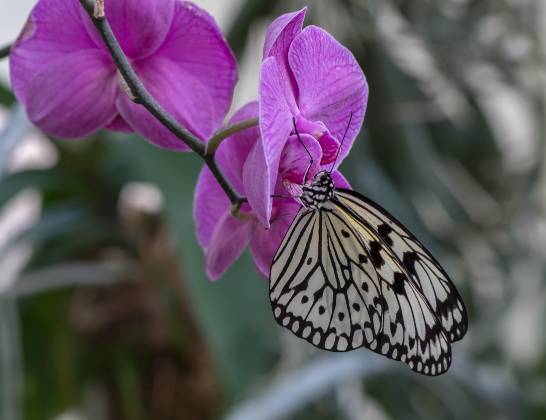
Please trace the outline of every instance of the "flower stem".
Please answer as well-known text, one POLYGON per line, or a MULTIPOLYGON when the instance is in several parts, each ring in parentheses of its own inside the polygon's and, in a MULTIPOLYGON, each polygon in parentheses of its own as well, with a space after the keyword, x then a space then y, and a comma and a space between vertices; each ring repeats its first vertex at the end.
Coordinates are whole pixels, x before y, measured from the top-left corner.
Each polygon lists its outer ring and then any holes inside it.
POLYGON ((12 45, 10 44, 7 45, 2 47, 0 47, 0 59, 6 58, 9 56, 11 49, 12 45))
POLYGON ((97 7, 95 0, 80 0, 81 5, 87 12, 106 45, 112 57, 119 72, 122 76, 134 98, 134 102, 143 106, 159 121, 179 139, 202 158, 207 165, 230 200, 233 206, 239 206, 246 200, 240 197, 218 167, 214 158, 214 153, 207 155, 205 144, 202 140, 195 136, 184 127, 158 103, 145 87, 129 62, 111 28, 106 17, 100 11, 101 7, 97 7))
POLYGON ((252 127, 257 126, 259 121, 257 117, 239 122, 228 127, 218 132, 210 138, 207 143, 205 152, 207 156, 213 156, 221 143, 224 140, 228 137, 234 134, 252 127))

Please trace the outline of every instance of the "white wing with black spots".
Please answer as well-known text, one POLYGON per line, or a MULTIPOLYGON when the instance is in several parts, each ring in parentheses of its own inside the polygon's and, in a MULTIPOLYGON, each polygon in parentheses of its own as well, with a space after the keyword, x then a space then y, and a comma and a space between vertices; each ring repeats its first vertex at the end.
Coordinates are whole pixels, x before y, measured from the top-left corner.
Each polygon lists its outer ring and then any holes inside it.
POLYGON ((380 312, 378 310, 380 292, 378 288, 373 269, 362 269, 370 261, 355 248, 340 249, 337 235, 328 233, 327 221, 322 212, 306 210, 302 208, 290 228, 274 259, 271 271, 270 294, 274 316, 281 325, 320 348, 342 351, 364 346, 369 347, 375 341, 381 326, 380 312), (344 277, 355 278, 353 282, 344 281, 344 277))
POLYGON ((337 189, 335 193, 336 200, 343 206, 350 209, 356 217, 366 224, 380 236, 382 242, 391 249, 409 277, 428 302, 445 330, 451 343, 461 339, 466 334, 468 321, 465 307, 461 297, 445 271, 427 249, 421 244, 419 240, 391 215, 385 210, 365 197, 351 190, 337 189))
POLYGON ((407 272, 394 253, 374 230, 333 199, 324 202, 318 209, 301 208, 276 254, 271 268, 270 283, 270 297, 275 318, 278 323, 319 348, 334 351, 345 351, 365 347, 390 358, 404 362, 417 372, 429 375, 435 375, 445 372, 451 363, 450 343, 433 309, 414 282, 407 280, 407 272))

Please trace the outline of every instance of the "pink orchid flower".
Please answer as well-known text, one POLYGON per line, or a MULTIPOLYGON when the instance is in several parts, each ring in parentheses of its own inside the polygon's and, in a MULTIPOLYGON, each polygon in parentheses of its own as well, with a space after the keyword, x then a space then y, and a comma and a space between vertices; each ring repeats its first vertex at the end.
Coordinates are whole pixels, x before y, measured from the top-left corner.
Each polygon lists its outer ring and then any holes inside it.
MULTIPOLYGON (((208 168, 204 167, 200 174, 195 192, 194 213, 199 244, 205 249, 206 271, 210 279, 216 280, 237 260, 247 246, 249 246, 257 269, 264 276, 268 277, 273 257, 292 221, 301 206, 299 202, 288 195, 289 193, 281 180, 293 177, 293 168, 287 159, 280 167, 278 182, 275 188, 269 229, 265 228, 259 221, 250 205, 246 203, 242 206, 239 217, 231 216, 231 203, 208 168)), ((254 162, 249 158, 260 141, 260 132, 257 126, 233 135, 222 142, 216 153, 217 162, 237 192, 242 196, 248 195, 244 181, 244 174, 254 162)), ((240 109, 229 122, 232 124, 258 116, 258 102, 253 102, 240 109)), ((349 184, 337 170, 331 174, 337 187, 349 188, 349 184)), ((309 156, 305 155, 300 158, 308 164, 309 156)))
POLYGON ((368 86, 362 70, 353 55, 327 32, 315 26, 302 27, 306 9, 282 15, 271 24, 267 33, 264 48, 264 58, 261 66, 259 90, 259 115, 261 138, 249 157, 253 164, 247 164, 243 177, 249 203, 261 223, 267 228, 273 211, 272 195, 280 173, 289 182, 302 183, 304 174, 309 164, 309 155, 295 135, 296 129, 314 161, 309 173, 310 178, 320 169, 335 170, 348 153, 363 123, 368 95, 368 86))
MULTIPOLYGON (((102 40, 77 0, 39 0, 10 54, 11 80, 16 97, 24 104, 31 120, 46 133, 61 138, 74 138, 86 136, 104 128, 138 133, 157 146, 182 151, 189 149, 143 108, 130 100, 120 86, 119 76, 102 40)), ((147 88, 161 105, 196 136, 206 139, 221 125, 231 103, 236 77, 236 61, 219 28, 211 16, 191 3, 179 0, 116 0, 106 2, 106 15, 124 51, 147 88)))

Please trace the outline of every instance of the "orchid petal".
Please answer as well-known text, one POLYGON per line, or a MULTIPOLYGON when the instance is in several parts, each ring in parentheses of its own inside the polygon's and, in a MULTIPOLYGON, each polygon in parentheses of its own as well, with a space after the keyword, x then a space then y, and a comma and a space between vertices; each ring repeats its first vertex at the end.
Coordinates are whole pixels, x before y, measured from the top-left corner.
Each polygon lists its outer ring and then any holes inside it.
MULTIPOLYGON (((209 138, 215 128, 212 122, 216 112, 210 92, 195 76, 187 72, 169 59, 159 56, 155 56, 135 66, 141 79, 146 87, 159 104, 187 129, 201 139, 209 138)), ((120 95, 117 105, 122 116, 131 128, 155 145, 163 148, 188 152, 189 148, 154 117, 143 107, 134 103, 125 95, 120 95)))
MULTIPOLYGON (((258 178, 266 188, 262 189, 255 189, 256 197, 249 197, 249 202, 264 226, 268 225, 271 208, 271 200, 270 195, 276 182, 281 153, 292 129, 292 115, 284 97, 282 81, 275 57, 270 57, 263 62, 261 67, 259 91, 260 97, 259 112, 261 139, 261 149, 257 148, 256 152, 253 156, 254 160, 253 164, 249 165, 250 176, 246 179, 252 184, 254 176, 258 178)), ((252 185, 245 185, 246 192, 252 185)))
POLYGON ((293 183, 304 184, 304 176, 307 175, 306 181, 312 180, 319 167, 322 157, 322 151, 321 146, 313 136, 306 134, 301 134, 299 138, 295 135, 290 136, 282 153, 280 162, 279 172, 283 178, 293 183))
POLYGON ((275 19, 268 27, 264 43, 263 56, 264 59, 270 56, 280 54, 287 56, 289 47, 295 36, 301 32, 307 9, 307 7, 305 7, 298 11, 284 14, 275 19))
MULTIPOLYGON (((189 2, 176 1, 173 21, 171 29, 157 54, 170 60, 177 65, 184 74, 190 73, 200 84, 206 88, 208 96, 213 98, 210 111, 206 116, 210 119, 209 124, 214 131, 220 127, 230 107, 237 76, 237 67, 235 57, 216 22, 206 11, 189 2)), ((155 4, 163 2, 151 2, 155 4)))
MULTIPOLYGON (((154 53, 163 43, 172 26, 175 4, 181 2, 177 0, 163 0, 159 1, 141 0, 119 1, 105 1, 105 14, 114 34, 126 55, 134 60, 146 57, 154 53)), ((104 42, 86 12, 81 8, 81 18, 90 36, 95 42, 96 46, 103 48, 104 42)), ((56 0, 62 3, 66 2, 79 3, 73 0, 56 0)))
MULTIPOLYGON (((234 187, 240 194, 244 194, 243 177, 243 168, 252 148, 260 141, 260 136, 259 127, 257 126, 248 128, 229 137, 222 142, 216 153, 217 161, 227 177, 232 183, 234 187)), ((238 123, 258 116, 258 102, 252 102, 247 104, 237 111, 229 122, 228 127, 238 123)))
POLYGON ((289 107, 295 116, 297 112, 298 87, 291 70, 288 61, 288 50, 293 40, 302 30, 303 23, 307 9, 305 8, 297 12, 285 14, 278 18, 269 26, 264 47, 264 59, 268 57, 274 57, 278 65, 279 73, 283 88, 284 95, 289 107))
POLYGON ((205 248, 210 245, 213 233, 220 218, 230 207, 230 202, 224 191, 223 191, 211 172, 208 167, 204 166, 199 175, 195 191, 193 215, 196 225, 197 238, 200 245, 205 248))
POLYGON ((13 90, 17 98, 23 102, 28 98, 27 90, 29 81, 52 63, 69 54, 95 48, 95 45, 81 24, 80 15, 81 7, 78 1, 43 0, 37 3, 18 38, 10 52, 10 73, 13 90))
POLYGON ((123 118, 122 116, 118 114, 106 127, 109 130, 128 133, 132 133, 133 131, 132 129, 123 118))
POLYGON ((307 119, 323 122, 334 137, 343 143, 339 155, 337 165, 341 162, 349 151, 355 138, 361 127, 365 112, 368 94, 368 87, 363 73, 352 53, 325 31, 315 26, 308 26, 292 42, 289 52, 289 62, 299 88, 299 106, 302 113, 307 119))
POLYGON ((267 159, 263 148, 264 144, 260 139, 251 150, 245 163, 243 169, 243 184, 247 200, 258 220, 264 227, 269 228, 269 221, 272 209, 272 200, 271 198, 272 190, 270 182, 271 173, 270 175, 271 167, 267 159))
POLYGON ((28 97, 26 103, 27 112, 30 120, 45 132, 51 135, 63 138, 74 138, 86 136, 106 126, 116 116, 115 101, 117 93, 117 86, 114 70, 107 66, 108 58, 99 51, 85 50, 80 52, 69 54, 52 63, 33 78, 27 87, 28 97))
POLYGON ((260 225, 256 225, 253 230, 250 242, 250 247, 254 260, 256 266, 259 272, 267 278, 270 272, 270 268, 275 254, 279 247, 289 227, 301 206, 297 203, 293 201, 280 200, 276 200, 274 216, 272 220, 270 229, 266 229, 260 225))
POLYGON ((206 249, 206 269, 208 277, 213 281, 218 279, 240 256, 248 244, 250 237, 250 233, 253 223, 237 219, 230 215, 229 210, 221 217, 214 230, 210 244, 206 249))

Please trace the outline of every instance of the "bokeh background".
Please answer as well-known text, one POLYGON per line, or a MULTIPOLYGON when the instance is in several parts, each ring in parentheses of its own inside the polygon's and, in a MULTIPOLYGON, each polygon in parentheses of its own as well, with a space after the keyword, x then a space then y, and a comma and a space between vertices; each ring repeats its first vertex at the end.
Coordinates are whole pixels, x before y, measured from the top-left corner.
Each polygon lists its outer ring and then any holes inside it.
MULTIPOLYGON (((270 312, 267 282, 256 273, 248 253, 216 284, 205 278, 202 253, 196 242, 192 213, 193 190, 201 162, 193 155, 164 152, 135 137, 104 132, 83 141, 60 142, 33 129, 10 93, 6 59, 0 65, 0 415, 3 420, 55 420, 303 419, 546 419, 546 173, 544 169, 546 105, 546 2, 539 0, 330 0, 326 1, 212 0, 196 2, 215 14, 240 62, 240 77, 234 108, 256 97, 261 47, 267 25, 276 15, 309 5, 307 24, 322 25, 353 51, 366 73, 371 90, 364 127, 342 169, 355 188, 386 207, 417 234, 446 267, 467 303, 470 319, 468 336, 454 346, 454 363, 449 373, 437 378, 424 377, 364 350, 341 355, 318 351, 277 327, 270 312)), ((15 38, 34 1, 22 0, 0 4, 0 46, 15 38)))

